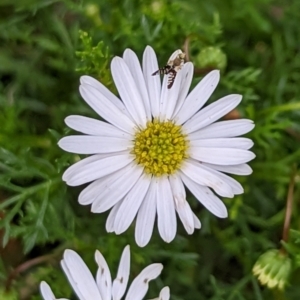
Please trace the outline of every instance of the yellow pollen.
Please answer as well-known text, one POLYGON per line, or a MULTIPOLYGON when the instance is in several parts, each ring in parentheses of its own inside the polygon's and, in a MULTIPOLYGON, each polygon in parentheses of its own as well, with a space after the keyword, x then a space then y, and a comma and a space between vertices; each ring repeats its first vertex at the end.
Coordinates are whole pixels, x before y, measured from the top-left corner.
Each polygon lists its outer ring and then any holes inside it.
POLYGON ((155 119, 152 121, 147 123, 147 127, 142 130, 138 130, 135 135, 134 146, 132 152, 135 156, 135 161, 143 166, 146 173, 156 176, 160 176, 166 174, 173 174, 179 169, 183 160, 187 158, 188 140, 181 130, 181 126, 177 125, 170 121, 162 122, 155 119))

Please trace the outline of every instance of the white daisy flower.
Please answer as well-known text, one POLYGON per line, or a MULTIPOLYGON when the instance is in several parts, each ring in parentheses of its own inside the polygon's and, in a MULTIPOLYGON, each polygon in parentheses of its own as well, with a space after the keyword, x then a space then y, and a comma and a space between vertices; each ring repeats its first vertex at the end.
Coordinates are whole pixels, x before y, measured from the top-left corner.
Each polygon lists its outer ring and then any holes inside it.
MULTIPOLYGON (((61 264, 62 267, 74 291, 80 300, 120 300, 124 295, 126 290, 129 277, 130 265, 130 250, 129 246, 126 246, 123 251, 120 261, 116 278, 112 281, 111 275, 106 260, 98 250, 95 253, 95 260, 98 266, 98 270, 95 279, 81 257, 74 250, 65 250, 61 264)), ((149 282, 159 276, 163 268, 162 264, 154 263, 145 268, 133 281, 126 295, 125 300, 142 300, 148 291, 149 282)), ((42 295, 45 300, 54 300, 58 299, 63 300, 69 300, 65 298, 56 298, 53 293, 49 285, 43 281, 40 285, 40 290, 42 295)), ((161 291, 157 300, 169 300, 170 294, 169 288, 165 287, 161 291)))
MULTIPOLYGON (((75 135, 62 138, 58 143, 61 148, 72 153, 93 155, 76 163, 65 171, 63 179, 70 187, 93 182, 79 194, 79 203, 83 205, 91 205, 91 212, 100 213, 111 209, 106 225, 107 231, 120 234, 126 231, 136 216, 135 238, 138 246, 145 246, 150 240, 153 230, 156 214, 160 236, 168 243, 174 239, 177 229, 176 212, 188 234, 192 234, 195 228, 200 228, 200 221, 192 211, 186 199, 185 185, 208 210, 218 217, 223 218, 227 217, 227 209, 217 195, 231 198, 236 194, 243 194, 243 189, 240 183, 224 173, 240 175, 249 175, 253 170, 246 164, 256 156, 248 150, 254 145, 249 138, 236 137, 251 131, 254 126, 253 121, 245 119, 215 122, 240 104, 242 95, 233 94, 226 96, 215 102, 202 108, 215 89, 219 81, 220 75, 218 70, 212 71, 188 94, 193 74, 193 64, 187 61, 178 72, 172 88, 167 89, 168 75, 165 75, 161 86, 160 76, 151 76, 159 68, 154 50, 148 46, 144 51, 142 68, 135 53, 129 49, 125 50, 123 57, 114 57, 111 63, 111 72, 120 96, 120 100, 98 81, 88 76, 81 76, 80 92, 83 98, 106 122, 76 115, 66 117, 65 122, 69 127, 86 135, 75 135)), ((176 50, 169 59, 174 59, 182 51, 176 50)))

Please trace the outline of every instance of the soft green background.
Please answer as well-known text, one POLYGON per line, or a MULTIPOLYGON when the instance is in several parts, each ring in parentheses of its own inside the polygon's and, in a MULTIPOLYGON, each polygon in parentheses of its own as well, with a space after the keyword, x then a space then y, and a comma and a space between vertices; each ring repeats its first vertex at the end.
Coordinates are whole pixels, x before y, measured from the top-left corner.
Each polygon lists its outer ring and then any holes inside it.
POLYGON ((0 299, 40 299, 37 289, 40 280, 46 280, 53 288, 57 297, 69 297, 76 300, 58 264, 64 248, 72 248, 79 252, 95 274, 96 267, 92 257, 96 248, 102 251, 115 275, 119 257, 124 246, 129 243, 132 251, 132 278, 149 263, 162 262, 165 266, 162 275, 150 284, 148 298, 155 297, 164 285, 170 285, 173 300, 232 299, 300 299, 299 255, 299 175, 296 180, 291 228, 295 230, 286 247, 294 263, 289 286, 284 293, 262 287, 252 275, 251 270, 258 257, 267 250, 280 247, 288 187, 292 170, 297 167, 300 155, 300 34, 299 23, 300 1, 246 0, 178 1, 156 0, 139 1, 135 0, 63 1, 47 0, 0 0, 0 179, 1 239, 5 249, 1 249, 0 278, 0 299), (108 67, 112 56, 119 55, 129 46, 141 58, 145 45, 151 45, 155 50, 161 65, 165 64, 168 57, 176 49, 181 48, 189 38, 191 60, 195 65, 196 71, 193 86, 211 69, 221 68, 221 82, 212 98, 214 100, 230 93, 240 93, 245 96, 234 117, 251 118, 257 125, 248 136, 256 142, 253 150, 257 156, 251 164, 254 171, 250 177, 238 177, 245 189, 245 194, 231 199, 224 199, 229 211, 229 219, 218 219, 209 213, 188 193, 188 199, 202 223, 202 228, 189 237, 180 224, 175 240, 169 244, 162 242, 156 230, 148 246, 140 250, 134 242, 134 225, 125 234, 118 236, 104 232, 107 214, 94 215, 89 212, 89 207, 78 206, 77 197, 83 187, 70 188, 60 181, 63 170, 80 157, 65 153, 57 147, 57 140, 69 132, 62 120, 70 114, 97 116, 80 98, 78 90, 79 75, 86 74, 95 76, 115 92, 108 67), (23 262, 24 270, 11 271, 23 262), (2 294, 5 286, 10 288, 10 294, 2 294))

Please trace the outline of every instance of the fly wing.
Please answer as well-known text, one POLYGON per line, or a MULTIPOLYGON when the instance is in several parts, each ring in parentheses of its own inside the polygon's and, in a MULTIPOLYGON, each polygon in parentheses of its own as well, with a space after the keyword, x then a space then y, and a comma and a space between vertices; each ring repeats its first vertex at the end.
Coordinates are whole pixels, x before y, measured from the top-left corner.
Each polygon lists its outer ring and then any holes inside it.
POLYGON ((164 66, 166 67, 160 68, 151 75, 154 76, 158 74, 162 75, 164 74, 168 74, 171 68, 169 65, 164 66))

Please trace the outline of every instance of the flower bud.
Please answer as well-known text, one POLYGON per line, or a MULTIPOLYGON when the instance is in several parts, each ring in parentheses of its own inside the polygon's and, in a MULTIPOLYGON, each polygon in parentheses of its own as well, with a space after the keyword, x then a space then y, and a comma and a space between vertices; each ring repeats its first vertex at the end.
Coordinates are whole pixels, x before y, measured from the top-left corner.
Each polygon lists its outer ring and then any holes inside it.
POLYGON ((287 255, 282 253, 278 250, 273 249, 266 252, 259 257, 252 270, 254 275, 256 276, 262 285, 266 285, 269 289, 276 288, 282 290, 284 289, 288 281, 288 278, 291 272, 292 267, 291 264, 291 259, 287 255))
POLYGON ((102 22, 100 18, 100 12, 99 7, 95 4, 90 3, 85 6, 85 10, 86 16, 90 18, 95 24, 95 25, 99 26, 103 23, 102 22))
POLYGON ((216 47, 207 47, 202 49, 198 55, 196 56, 195 63, 198 68, 208 68, 215 69, 224 70, 227 64, 227 59, 226 55, 220 48, 216 47))

